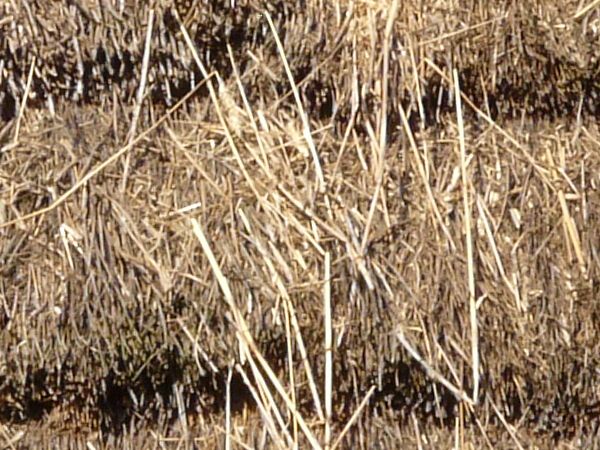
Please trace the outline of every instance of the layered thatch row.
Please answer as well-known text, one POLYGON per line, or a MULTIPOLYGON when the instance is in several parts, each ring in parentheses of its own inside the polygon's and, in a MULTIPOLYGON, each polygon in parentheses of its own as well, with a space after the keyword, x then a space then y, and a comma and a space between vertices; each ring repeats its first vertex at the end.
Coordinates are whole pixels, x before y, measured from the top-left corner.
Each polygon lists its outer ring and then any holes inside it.
POLYGON ((332 425, 336 437, 366 397, 368 402, 342 443, 346 448, 397 448, 399 443, 449 448, 462 438, 478 447, 592 445, 599 435, 600 319, 599 309, 600 134, 596 124, 598 41, 594 10, 578 16, 579 2, 470 2, 468 9, 440 1, 401 2, 388 43, 385 29, 390 4, 383 2, 248 2, 212 1, 178 9, 205 66, 219 75, 212 78, 214 92, 204 89, 161 123, 163 111, 203 79, 167 2, 157 2, 148 88, 137 131, 152 129, 127 152, 130 139, 149 9, 124 2, 27 2, 14 10, 15 2, 5 3, 0 25, 0 100, 5 120, 15 116, 35 57, 31 97, 17 127, 0 129, 0 419, 8 431, 33 446, 87 445, 148 448, 167 433, 204 448, 222 445, 225 434, 255 449, 298 440, 302 449, 311 441, 278 393, 264 366, 253 372, 238 316, 242 316, 258 349, 319 441, 325 441, 323 397, 333 395, 332 425), (331 299, 334 389, 322 388, 325 371, 324 297, 331 299), (269 9, 309 121, 305 124, 264 11, 269 9), (480 109, 479 114, 465 103, 463 115, 456 115, 452 69, 457 69, 462 93, 480 109), (472 348, 480 356, 478 405, 468 406, 475 385, 472 348), (49 205, 55 205, 37 217, 5 224, 49 205), (233 410, 231 434, 223 430, 227 409, 233 410), (255 404, 269 405, 268 392, 276 399, 267 414, 255 404), (384 51, 389 44, 389 71, 383 73, 384 51), (282 413, 281 423, 269 423, 276 409, 282 413), (73 442, 59 432, 63 427, 76 436, 73 442), (52 94, 54 115, 44 108, 52 94), (470 334, 475 315, 478 336, 470 334), (56 203, 73 185, 79 188, 56 203))
MULTIPOLYGON (((293 341, 298 403, 304 414, 314 414, 313 400, 295 338, 286 335, 286 310, 293 308, 317 383, 323 377, 322 328, 323 251, 331 252, 335 356, 335 416, 341 426, 372 385, 376 386, 367 418, 381 414, 402 425, 413 416, 425 427, 453 425, 460 416, 457 398, 427 375, 396 338, 399 325, 434 368, 466 389, 471 389, 464 221, 456 175, 458 164, 456 129, 448 122, 442 131, 419 135, 419 147, 429 149, 426 163, 436 181, 435 196, 448 236, 436 219, 418 169, 421 163, 412 151, 393 147, 386 161, 384 203, 377 208, 362 262, 355 256, 366 226, 371 193, 377 181, 369 169, 375 156, 363 155, 371 163, 363 168, 359 155, 370 142, 356 141, 338 167, 339 146, 333 130, 318 132, 325 175, 335 195, 322 196, 313 192, 306 158, 301 156, 300 122, 274 109, 263 117, 269 128, 239 141, 242 163, 252 175, 247 179, 216 125, 191 114, 143 143, 133 156, 134 170, 129 191, 119 193, 120 165, 105 171, 62 207, 33 222, 2 231, 3 324, 0 405, 2 420, 17 424, 49 416, 48 437, 62 427, 102 430, 102 436, 137 435, 138 426, 166 430, 181 419, 179 401, 201 436, 224 409, 228 367, 239 348, 229 311, 208 263, 190 229, 189 216, 201 221, 225 276, 263 354, 274 369, 286 374, 288 338, 293 341), (261 142, 267 150, 268 167, 257 162, 261 142), (303 209, 317 195, 311 214, 303 209)), ((472 168, 476 225, 475 247, 479 309, 482 391, 476 418, 487 425, 488 438, 497 444, 509 438, 492 427, 501 425, 492 405, 508 420, 540 439, 570 440, 594 435, 597 419, 600 316, 596 304, 599 285, 596 223, 599 214, 600 197, 586 190, 600 185, 598 152, 590 151, 599 137, 594 129, 571 147, 572 133, 564 133, 557 143, 549 125, 528 136, 511 130, 535 157, 541 172, 513 152, 513 144, 495 133, 467 129, 467 146, 477 148, 479 169, 472 168), (574 220, 586 268, 581 273, 565 223, 574 220), (569 218, 557 200, 558 190, 568 191, 569 218), (564 157, 564 176, 545 174, 564 157)), ((60 111, 61 120, 33 123, 3 163, 1 175, 15 191, 2 193, 8 219, 44 206, 75 182, 78 174, 108 157, 128 131, 123 127, 115 140, 111 114, 81 108, 75 112, 60 111)), ((254 402, 238 373, 231 386, 234 410, 254 402)), ((245 114, 232 116, 243 130, 253 128, 245 114)))
MULTIPOLYGON (((440 111, 452 106, 452 94, 426 60, 442 66, 459 67, 464 90, 479 104, 487 106, 493 116, 526 114, 547 117, 573 116, 581 112, 597 115, 600 34, 594 13, 575 18, 579 1, 567 2, 476 2, 465 8, 452 8, 441 2, 406 2, 394 29, 393 56, 390 72, 393 99, 405 106, 412 104, 415 114, 420 101, 428 123, 435 121, 440 111)), ((381 47, 372 23, 379 13, 368 2, 334 7, 301 3, 246 1, 236 2, 212 0, 199 2, 157 2, 152 5, 157 11, 152 53, 150 97, 154 103, 173 104, 203 78, 182 39, 174 14, 177 10, 193 37, 203 61, 223 77, 232 72, 226 45, 231 45, 236 59, 243 69, 254 57, 267 64, 274 55, 274 46, 263 13, 269 11, 276 22, 291 60, 292 71, 297 81, 305 80, 306 100, 316 106, 310 109, 330 116, 337 111, 336 106, 350 91, 356 76, 363 90, 362 100, 368 102, 367 92, 377 94, 373 72, 381 47), (353 54, 361 63, 353 72, 353 54)), ((55 2, 33 1, 15 11, 11 2, 3 6, 6 19, 0 22, 0 88, 2 116, 6 119, 14 116, 24 91, 32 61, 36 58, 32 94, 38 104, 58 101, 97 102, 116 94, 122 100, 132 98, 139 83, 149 5, 130 5, 126 2, 55 2)), ((282 70, 258 74, 252 94, 257 94, 271 82, 269 78, 283 76, 282 70)), ((286 92, 285 83, 279 89, 286 92)))

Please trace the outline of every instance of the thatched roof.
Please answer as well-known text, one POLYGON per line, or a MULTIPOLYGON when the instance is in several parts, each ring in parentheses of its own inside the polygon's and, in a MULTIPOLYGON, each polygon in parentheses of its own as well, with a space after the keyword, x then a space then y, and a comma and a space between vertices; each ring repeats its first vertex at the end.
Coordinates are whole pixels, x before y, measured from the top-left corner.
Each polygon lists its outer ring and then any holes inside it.
POLYGON ((221 447, 226 440, 253 448, 322 445, 339 437, 342 448, 396 448, 402 445, 497 447, 592 446, 599 437, 599 276, 600 165, 598 115, 598 11, 574 1, 472 2, 465 8, 446 2, 268 2, 250 1, 154 2, 84 1, 52 2, 30 0, 0 5, 0 422, 11 446, 138 447, 175 442, 202 448, 221 447))

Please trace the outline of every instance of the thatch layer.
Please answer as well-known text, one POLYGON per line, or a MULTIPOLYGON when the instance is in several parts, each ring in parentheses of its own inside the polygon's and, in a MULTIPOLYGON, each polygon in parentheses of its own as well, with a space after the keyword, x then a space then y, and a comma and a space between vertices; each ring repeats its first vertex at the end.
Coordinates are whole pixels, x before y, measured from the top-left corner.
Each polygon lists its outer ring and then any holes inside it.
POLYGON ((600 283, 597 223, 600 219, 600 133, 594 121, 597 62, 595 10, 574 19, 579 2, 471 2, 467 9, 441 2, 402 3, 389 40, 389 72, 382 74, 389 4, 270 3, 269 8, 309 122, 304 122, 261 2, 211 2, 179 10, 204 64, 218 74, 163 123, 158 118, 203 79, 167 2, 157 2, 149 82, 139 118, 133 103, 140 80, 148 8, 113 2, 29 2, 15 11, 12 3, 3 6, 8 21, 0 20, 0 101, 4 118, 12 121, 0 134, 0 420, 23 445, 147 447, 168 436, 205 448, 222 446, 226 409, 232 409, 232 436, 253 448, 278 446, 266 412, 259 415, 252 389, 274 396, 284 418, 274 428, 306 448, 310 439, 289 414, 265 368, 251 369, 260 352, 320 442, 326 439, 322 427, 325 362, 324 297, 331 300, 334 387, 331 424, 337 436, 369 392, 369 402, 341 444, 351 449, 423 444, 449 449, 459 438, 477 447, 591 445, 599 438, 600 318, 597 301, 600 283), (473 394, 473 313, 477 324, 480 389, 473 408, 463 396, 473 394), (17 114, 34 56, 36 61, 30 99, 23 114, 17 114), (452 68, 459 76, 464 114, 456 115, 452 68), (245 341, 241 316, 257 348, 245 341), (198 226, 206 236, 214 261, 201 241, 198 226), (42 214, 19 221, 24 215, 51 206, 42 214), (144 134, 127 150, 136 128, 144 134), (54 112, 42 108, 52 95, 54 112))
MULTIPOLYGON (((578 2, 475 2, 468 8, 451 8, 443 2, 422 1, 419 5, 409 1, 401 6, 402 13, 395 24, 390 71, 391 97, 404 106, 412 105, 415 115, 419 101, 429 124, 436 121, 441 111, 452 109, 452 93, 426 61, 430 60, 443 67, 458 67, 463 88, 478 104, 487 106, 493 116, 573 117, 583 112, 597 116, 599 45, 598 22, 594 13, 575 19, 578 2), (416 89, 416 75, 421 85, 416 89)), ((230 45, 243 72, 252 58, 258 58, 272 71, 257 73, 251 93, 255 98, 276 79, 275 87, 282 95, 288 90, 282 67, 268 63, 277 55, 263 13, 268 11, 272 14, 286 48, 293 74, 297 81, 304 80, 305 98, 314 114, 331 116, 340 105, 345 118, 344 103, 349 101, 353 80, 357 77, 362 89, 362 99, 370 106, 371 94, 379 95, 373 71, 380 57, 382 29, 372 29, 373 20, 383 20, 387 6, 382 2, 378 7, 361 2, 354 6, 334 7, 300 3, 294 7, 285 2, 241 1, 232 6, 230 1, 211 0, 178 7, 167 1, 154 4, 157 13, 152 50, 149 96, 155 104, 173 104, 203 78, 182 39, 175 16, 177 10, 188 28, 205 63, 225 78, 231 71, 226 46, 230 45), (362 63, 353 70, 353 53, 362 63)), ((4 5, 5 15, 12 19, 0 23, 0 84, 2 118, 13 117, 24 92, 30 67, 36 57, 32 96, 38 105, 63 100, 88 103, 111 99, 114 93, 123 101, 132 98, 139 83, 149 5, 124 5, 123 10, 104 2, 27 2, 28 6, 14 11, 10 4, 4 5)))

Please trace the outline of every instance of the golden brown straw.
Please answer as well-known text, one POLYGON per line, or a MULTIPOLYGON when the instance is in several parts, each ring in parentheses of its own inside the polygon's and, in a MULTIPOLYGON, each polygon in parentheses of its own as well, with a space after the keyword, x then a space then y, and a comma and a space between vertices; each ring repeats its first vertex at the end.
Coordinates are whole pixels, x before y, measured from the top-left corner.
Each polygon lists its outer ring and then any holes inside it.
POLYGON ((600 194, 599 115, 600 10, 596 1, 458 2, 228 0, 131 2, 131 1, 0 1, 0 447, 13 448, 393 449, 400 448, 596 448, 599 437, 600 318, 597 303, 600 281, 600 194))

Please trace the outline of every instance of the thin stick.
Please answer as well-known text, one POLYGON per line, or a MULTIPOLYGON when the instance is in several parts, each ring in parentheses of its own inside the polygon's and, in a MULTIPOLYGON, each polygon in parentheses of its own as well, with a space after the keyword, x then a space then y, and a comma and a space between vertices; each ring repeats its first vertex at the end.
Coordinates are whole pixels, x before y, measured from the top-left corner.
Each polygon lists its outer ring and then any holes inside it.
POLYGON ((293 439, 290 435, 288 429, 273 395, 263 374, 259 369, 248 345, 244 345, 241 341, 240 350, 244 355, 242 359, 246 360, 249 364, 255 381, 255 386, 260 396, 261 400, 269 415, 269 420, 273 421, 273 426, 278 425, 281 432, 278 434, 283 442, 284 438, 288 445, 282 448, 289 450, 293 445, 293 439))
POLYGON ((376 187, 372 198, 367 220, 365 226, 360 250, 362 255, 364 253, 368 240, 370 230, 383 181, 385 169, 385 162, 387 142, 387 112, 388 92, 389 50, 393 26, 398 10, 398 0, 394 0, 388 12, 389 14, 385 29, 384 38, 382 77, 383 78, 381 95, 382 99, 382 107, 380 119, 378 148, 379 152, 376 187))
POLYGON ((285 449, 285 445, 282 438, 279 435, 275 426, 275 423, 268 409, 261 399, 259 394, 254 386, 253 386, 243 368, 238 364, 236 364, 236 369, 241 376, 244 382, 248 388, 263 418, 264 423, 267 425, 267 430, 271 436, 275 444, 281 449, 285 449))
MULTIPOLYGON (((297 409, 296 388, 293 355, 291 322, 294 312, 289 296, 284 286, 278 271, 275 268, 266 247, 262 244, 259 238, 255 237, 255 244, 264 260, 279 291, 284 300, 283 302, 285 321, 286 340, 288 356, 288 362, 289 384, 291 401, 295 410, 297 409)), ((298 448, 298 422, 293 414, 289 413, 293 424, 293 437, 291 446, 294 450, 298 448)), ((255 236, 248 219, 241 208, 238 213, 244 225, 249 236, 255 236)), ((307 370, 307 373, 310 385, 313 386, 311 372, 307 370)), ((304 349, 301 335, 298 344, 299 349, 304 349)), ((307 358, 302 357, 303 361, 307 362, 307 358)), ((312 391, 316 393, 316 388, 312 391)), ((314 397, 318 400, 318 396, 314 397)))
POLYGON ((467 33, 477 29, 503 20, 506 18, 506 13, 505 15, 493 18, 483 22, 454 31, 441 35, 435 37, 427 40, 420 41, 417 45, 421 47, 446 40, 450 38, 455 37, 461 34, 467 33))
POLYGON ((580 270, 582 274, 586 274, 586 264, 581 247, 579 235, 576 227, 568 208, 563 190, 560 190, 558 194, 559 198, 559 202, 562 210, 566 228, 568 236, 574 248, 575 252, 579 265, 580 270))
POLYGON ((232 293, 227 280, 224 276, 199 222, 195 219, 191 219, 193 231, 200 243, 223 294, 226 302, 231 310, 233 317, 233 322, 237 329, 238 339, 245 344, 255 357, 289 410, 293 414, 311 446, 315 449, 321 448, 318 442, 308 426, 291 401, 281 383, 257 347, 253 338, 249 331, 248 325, 234 301, 233 293, 232 293))
POLYGON ((411 39, 408 46, 411 62, 413 75, 414 77, 415 89, 418 101, 417 100, 417 104, 421 121, 422 127, 425 127, 426 121, 425 113, 425 109, 423 103, 423 98, 421 86, 421 80, 419 74, 419 68, 416 62, 414 53, 412 40, 411 39))
POLYGON ((13 21, 14 19, 15 21, 14 16, 10 15, 8 15, 8 16, 2 19, 0 19, 0 26, 4 25, 13 21))
POLYGON ((7 432, 8 431, 4 425, 3 424, 1 429, 0 427, 0 431, 5 439, 3 448, 5 449, 9 447, 12 449, 18 448, 14 445, 25 436, 25 432, 21 430, 17 432, 13 437, 9 436, 7 432))
POLYGON ((315 167, 317 182, 317 187, 319 192, 324 192, 325 188, 324 178, 317 150, 312 137, 308 117, 302 103, 297 86, 293 78, 285 53, 284 49, 271 18, 270 14, 267 11, 265 15, 275 39, 289 82, 291 86, 303 125, 303 133, 308 146, 311 152, 315 167))
MULTIPOLYGON (((288 357, 289 386, 291 399, 293 405, 297 410, 296 385, 294 367, 292 340, 290 303, 286 298, 283 302, 284 310, 285 322, 286 342, 288 357)), ((292 425, 293 439, 293 450, 298 450, 298 423, 294 416, 290 414, 293 426, 292 425)))
MULTIPOLYGON (((149 13, 147 31, 144 50, 140 83, 138 89, 136 97, 136 104, 128 137, 128 143, 131 143, 134 139, 139 118, 141 111, 147 80, 148 67, 149 67, 150 54, 154 16, 154 9, 150 9, 149 13)), ((128 175, 130 163, 131 153, 128 153, 124 163, 123 175, 121 187, 121 191, 125 191, 127 184, 128 175)))
POLYGON ((238 68, 236 64, 231 46, 228 43, 227 47, 230 60, 234 73, 237 86, 250 122, 251 127, 254 133, 261 152, 262 159, 255 156, 253 151, 252 153, 257 162, 270 179, 274 177, 270 170, 268 163, 268 159, 267 152, 251 107, 246 95, 244 87, 241 80, 238 68))
POLYGON ((590 11, 594 8, 600 5, 600 0, 594 0, 586 6, 578 11, 572 18, 577 19, 581 17, 590 11))
POLYGON ((231 450, 231 389, 232 371, 232 367, 229 367, 228 372, 226 390, 226 397, 225 426, 225 450, 231 450))
POLYGON ((314 404, 317 415, 320 419, 325 417, 319 400, 318 391, 317 391, 313 373, 308 356, 308 354, 297 318, 295 310, 287 292, 285 290, 284 300, 287 305, 287 308, 290 312, 290 317, 295 339, 300 356, 301 357, 311 393, 314 401, 314 404))
POLYGON ((472 364, 473 388, 473 403, 477 404, 479 388, 479 357, 478 334, 475 293, 475 283, 473 253, 472 222, 472 213, 468 194, 467 159, 466 154, 465 135, 460 88, 457 69, 453 69, 454 84, 456 92, 456 110, 458 126, 461 167, 464 214, 465 234, 467 253, 467 266, 471 336, 472 364))
POLYGON ((177 149, 181 151, 185 157, 190 163, 211 186, 212 191, 216 193, 222 197, 226 197, 222 190, 216 182, 210 177, 206 171, 198 161, 191 156, 189 151, 188 151, 175 133, 169 126, 164 127, 175 145, 177 149))
POLYGON ((134 146, 140 142, 155 130, 186 102, 189 98, 193 96, 200 87, 205 83, 208 78, 199 84, 191 91, 187 94, 158 120, 153 125, 143 132, 135 139, 130 143, 121 148, 117 152, 95 167, 50 205, 33 212, 7 222, 0 223, 0 229, 24 221, 34 218, 52 211, 62 204, 72 195, 93 178, 109 166, 116 161, 134 146))
POLYGON ((404 335, 403 331, 399 330, 396 334, 397 338, 410 355, 423 367, 429 377, 438 382, 447 388, 459 401, 464 401, 472 406, 473 402, 464 391, 458 388, 432 367, 429 365, 410 343, 404 335))
POLYGON ((351 111, 350 118, 346 127, 338 155, 330 180, 334 182, 347 145, 348 140, 352 132, 359 108, 359 97, 360 99, 358 76, 356 48, 356 36, 354 34, 352 44, 352 68, 351 97, 351 111))
POLYGON ((367 404, 369 400, 376 388, 376 385, 373 385, 369 390, 361 402, 359 406, 345 426, 331 448, 331 450, 335 450, 340 444, 345 436, 356 421, 360 415, 362 411, 367 404))
POLYGON ((364 229, 360 247, 360 252, 361 256, 364 255, 368 242, 369 235, 377 204, 383 182, 385 167, 384 161, 385 159, 385 148, 380 147, 375 141, 375 145, 379 148, 379 163, 376 178, 376 185, 371 200, 366 223, 364 229))
MULTIPOLYGON (((387 141, 387 114, 388 92, 389 52, 390 44, 394 23, 398 10, 399 4, 398 0, 394 0, 388 11, 388 18, 384 33, 384 40, 383 57, 381 97, 382 101, 379 132, 379 145, 381 149, 385 149, 387 141)), ((382 160, 379 164, 383 164, 382 160)))
MULTIPOLYGON (((270 272, 275 285, 284 301, 284 306, 289 315, 295 339, 300 356, 303 363, 309 386, 319 420, 325 420, 325 418, 314 379, 313 372, 310 363, 293 304, 290 299, 289 294, 284 285, 279 274, 273 266, 271 261, 267 256, 267 251, 258 239, 256 241, 257 247, 265 262, 270 272)), ((243 211, 239 210, 239 215, 250 237, 254 234, 249 221, 243 211)), ((293 399, 293 403, 295 406, 295 400, 293 399)))
POLYGON ((482 220, 487 237, 499 272, 502 279, 515 298, 517 308, 522 311, 522 306, 521 304, 518 290, 507 277, 502 261, 502 259, 496 245, 491 226, 487 217, 488 211, 487 212, 484 204, 479 195, 477 195, 477 204, 479 216, 482 220))
POLYGON ((324 387, 325 397, 324 401, 325 413, 325 442, 324 449, 329 450, 331 445, 331 427, 332 405, 333 360, 332 359, 332 348, 333 342, 331 304, 331 262, 330 253, 326 251, 325 255, 324 292, 324 318, 325 340, 325 374, 324 387))
POLYGON ((488 399, 495 413, 502 423, 517 446, 519 450, 525 450, 521 444, 516 435, 507 422, 503 415, 498 409, 495 404, 492 398, 488 394, 488 399))
MULTIPOLYGON (((517 148, 522 152, 525 158, 536 170, 540 175, 541 179, 545 182, 546 186, 553 191, 555 191, 555 189, 546 176, 548 174, 548 170, 540 166, 535 160, 519 142, 505 130, 494 122, 491 117, 480 109, 469 99, 467 95, 461 92, 460 95, 463 101, 471 108, 483 119, 502 135, 517 148)), ((433 62, 429 59, 425 57, 424 61, 448 83, 452 83, 448 76, 433 62)), ((520 159, 523 159, 512 150, 507 149, 511 154, 520 159)))
POLYGON ((430 185, 428 179, 415 139, 403 108, 399 106, 399 111, 405 132, 409 140, 410 145, 413 151, 417 164, 417 168, 425 188, 429 202, 430 202, 434 217, 443 231, 453 251, 457 248, 452 237, 448 229, 443 220, 435 199, 430 185))
MULTIPOLYGON (((419 450, 423 450, 423 447, 421 439, 421 434, 419 428, 418 421, 413 411, 411 414, 411 418, 412 418, 415 431, 415 434, 417 442, 417 449, 419 450)), ((456 449, 459 446, 455 446, 456 449)))
POLYGON ((189 444, 190 437, 184 401, 181 393, 181 389, 178 387, 178 383, 173 383, 172 388, 176 401, 178 412, 179 419, 184 437, 184 441, 189 444))
POLYGON ((35 67, 36 61, 36 57, 34 56, 31 64, 26 85, 26 88, 20 105, 19 114, 17 118, 15 129, 15 133, 13 142, 15 145, 18 141, 18 139, 20 128, 21 121, 25 110, 27 101, 31 87, 33 75, 35 67))
POLYGON ((224 131, 228 144, 232 150, 237 163, 246 181, 258 200, 261 204, 263 198, 258 191, 253 180, 245 166, 226 120, 219 102, 219 98, 211 80, 208 79, 208 72, 205 67, 200 58, 195 45, 188 32, 184 24, 176 11, 173 12, 179 23, 181 32, 197 66, 206 80, 210 96, 220 123, 224 131))

